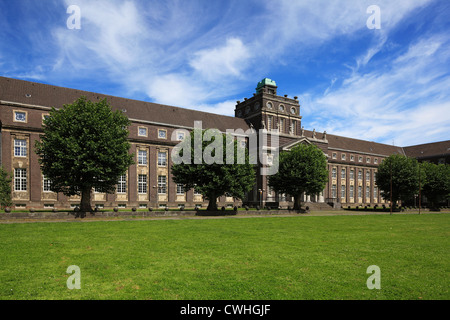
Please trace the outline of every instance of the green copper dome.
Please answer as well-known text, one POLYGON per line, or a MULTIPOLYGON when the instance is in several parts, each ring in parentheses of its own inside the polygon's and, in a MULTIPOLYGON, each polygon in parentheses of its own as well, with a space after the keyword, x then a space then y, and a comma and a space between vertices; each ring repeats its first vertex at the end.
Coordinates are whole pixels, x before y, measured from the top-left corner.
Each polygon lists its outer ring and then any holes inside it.
POLYGON ((265 78, 259 82, 258 83, 256 89, 257 93, 259 93, 261 88, 267 85, 271 86, 275 86, 276 88, 276 84, 275 81, 268 78, 265 78))

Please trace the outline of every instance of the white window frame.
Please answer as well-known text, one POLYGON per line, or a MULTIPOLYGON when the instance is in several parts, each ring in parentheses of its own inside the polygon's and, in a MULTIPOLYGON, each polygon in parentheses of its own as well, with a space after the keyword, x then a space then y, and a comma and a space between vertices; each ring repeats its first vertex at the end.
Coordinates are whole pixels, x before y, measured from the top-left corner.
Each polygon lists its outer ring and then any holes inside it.
POLYGON ((17 191, 27 191, 27 169, 23 168, 15 168, 14 171, 14 190, 17 191))
POLYGON ((167 153, 164 151, 158 151, 158 166, 163 167, 167 166, 167 153))
POLYGON ((117 193, 124 194, 127 192, 127 176, 125 173, 123 176, 122 174, 119 178, 117 186, 117 193))
POLYGON ((138 174, 138 193, 141 194, 146 194, 147 192, 147 175, 138 174))
POLYGON ((176 194, 179 195, 184 195, 185 193, 185 189, 183 184, 177 184, 176 188, 177 188, 176 194))
POLYGON ((51 187, 52 182, 51 181, 50 179, 43 175, 43 192, 52 192, 51 187))
POLYGON ((14 156, 17 157, 27 157, 27 140, 25 139, 14 139, 14 156))
POLYGON ((167 177, 163 175, 159 175, 161 176, 158 176, 158 194, 167 194, 167 177))
POLYGON ((138 165, 147 165, 147 150, 139 149, 138 152, 138 165))

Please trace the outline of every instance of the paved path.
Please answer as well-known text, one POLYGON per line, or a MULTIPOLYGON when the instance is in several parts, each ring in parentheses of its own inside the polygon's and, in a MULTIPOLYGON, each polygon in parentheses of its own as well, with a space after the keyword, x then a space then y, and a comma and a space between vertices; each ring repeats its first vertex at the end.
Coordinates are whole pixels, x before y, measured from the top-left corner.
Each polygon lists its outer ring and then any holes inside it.
MULTIPOLYGON (((1 219, 0 224, 25 223, 52 222, 76 222, 81 223, 85 222, 108 221, 131 221, 154 220, 176 220, 199 219, 226 219, 249 218, 260 218, 283 217, 292 217, 296 216, 301 217, 336 216, 350 216, 373 215, 390 215, 390 212, 373 212, 340 210, 338 211, 314 211, 307 213, 285 213, 269 214, 247 213, 234 215, 218 216, 198 216, 192 215, 170 216, 156 216, 138 217, 139 213, 136 213, 135 217, 128 216, 106 217, 87 216, 84 218, 76 218, 72 215, 67 218, 48 219, 46 218, 23 218, 1 219)), ((417 215, 419 214, 418 210, 409 210, 402 212, 393 212, 392 215, 417 215)), ((450 210, 444 209, 443 211, 437 212, 425 210, 421 210, 420 214, 449 214, 450 210)))

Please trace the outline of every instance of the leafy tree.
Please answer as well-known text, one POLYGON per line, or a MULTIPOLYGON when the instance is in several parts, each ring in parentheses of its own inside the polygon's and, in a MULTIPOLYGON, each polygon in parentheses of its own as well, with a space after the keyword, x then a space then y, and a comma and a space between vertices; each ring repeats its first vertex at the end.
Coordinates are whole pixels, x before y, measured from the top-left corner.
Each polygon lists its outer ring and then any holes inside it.
POLYGON ((393 207, 396 207, 398 200, 405 201, 413 198, 419 191, 419 174, 421 175, 420 179, 424 182, 424 174, 419 169, 419 164, 416 159, 396 154, 397 155, 392 155, 387 158, 380 164, 376 173, 376 183, 381 191, 381 195, 384 199, 389 201, 391 198, 391 180, 392 182, 392 203, 393 207))
POLYGON ((44 134, 36 144, 36 152, 40 158, 39 162, 44 175, 51 180, 51 189, 56 192, 61 192, 68 196, 81 195, 80 211, 83 213, 91 211, 91 188, 97 188, 105 192, 114 192, 119 177, 124 174, 133 161, 133 155, 129 153, 130 144, 127 139, 128 135, 127 127, 131 122, 119 111, 113 112, 106 99, 96 102, 88 101, 85 96, 72 103, 58 110, 53 107, 49 116, 44 121, 44 134))
POLYGON ((444 200, 450 196, 450 165, 440 164, 438 165, 433 163, 425 162, 420 164, 421 168, 425 174, 425 181, 421 182, 422 188, 422 194, 427 197, 430 203, 430 207, 438 211, 438 205, 440 201, 444 200))
POLYGON ((323 152, 315 145, 301 144, 287 152, 281 152, 279 155, 279 170, 275 175, 269 176, 268 183, 276 192, 289 194, 294 197, 294 210, 301 210, 301 197, 303 193, 310 195, 317 194, 323 191, 328 180, 327 159, 323 152))
POLYGON ((8 174, 4 169, 2 165, 0 168, 0 207, 3 209, 12 205, 11 194, 11 181, 12 181, 11 177, 12 176, 8 177, 8 174))
POLYGON ((198 192, 202 194, 209 202, 207 209, 209 211, 217 211, 217 198, 226 194, 236 198, 243 199, 247 193, 253 188, 255 181, 255 171, 249 161, 248 151, 244 148, 240 147, 237 140, 228 135, 222 134, 218 130, 210 129, 207 130, 195 129, 172 151, 172 159, 174 162, 171 169, 175 183, 183 184, 187 190, 194 188, 198 192), (234 150, 231 154, 230 150, 234 150))

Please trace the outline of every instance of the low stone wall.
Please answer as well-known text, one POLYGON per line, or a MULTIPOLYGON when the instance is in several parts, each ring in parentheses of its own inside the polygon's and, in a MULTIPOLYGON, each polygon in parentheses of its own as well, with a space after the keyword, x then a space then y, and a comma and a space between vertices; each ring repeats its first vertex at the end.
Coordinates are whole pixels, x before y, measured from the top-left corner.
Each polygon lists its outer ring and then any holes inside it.
POLYGON ((69 220, 82 218, 87 219, 123 217, 137 218, 154 217, 180 217, 187 216, 185 217, 206 216, 224 216, 247 215, 273 215, 294 214, 298 212, 291 210, 242 210, 234 211, 230 210, 210 212, 204 210, 194 211, 120 211, 113 211, 88 213, 83 217, 77 215, 77 212, 72 211, 58 212, 20 212, 0 213, 0 220, 12 220, 16 219, 37 220, 53 220, 64 219, 69 220))

